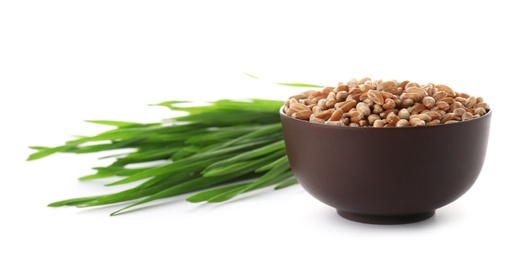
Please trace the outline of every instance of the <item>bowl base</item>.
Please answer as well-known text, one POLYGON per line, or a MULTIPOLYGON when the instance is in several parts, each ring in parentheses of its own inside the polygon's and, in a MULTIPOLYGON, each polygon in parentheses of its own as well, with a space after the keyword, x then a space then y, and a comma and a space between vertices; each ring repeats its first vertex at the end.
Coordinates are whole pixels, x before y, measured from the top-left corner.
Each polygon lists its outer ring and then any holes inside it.
POLYGON ((435 214, 435 210, 421 213, 404 215, 370 215, 360 214, 348 212, 341 210, 337 210, 338 214, 342 217, 349 220, 357 222, 372 224, 390 225, 399 224, 404 224, 418 222, 427 219, 431 217, 435 214))

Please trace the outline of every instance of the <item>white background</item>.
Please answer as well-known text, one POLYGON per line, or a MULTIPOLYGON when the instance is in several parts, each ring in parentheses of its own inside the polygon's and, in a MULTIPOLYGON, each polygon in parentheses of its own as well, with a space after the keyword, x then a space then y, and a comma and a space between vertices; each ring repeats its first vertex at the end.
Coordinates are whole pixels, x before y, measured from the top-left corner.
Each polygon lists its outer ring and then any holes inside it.
POLYGON ((518 259, 517 238, 519 230, 518 217, 517 136, 512 134, 517 121, 518 26, 517 7, 508 1, 336 1, 104 1, 0 1, 0 60, 1 170, 0 259, 221 259, 279 259, 283 257, 314 259, 436 259, 473 258, 518 259), (388 226, 360 224, 341 219, 333 209, 315 200, 298 186, 274 192, 264 191, 222 205, 188 204, 183 196, 167 200, 155 207, 115 217, 107 215, 121 206, 94 209, 46 208, 47 203, 62 199, 116 191, 102 186, 103 182, 78 182, 78 177, 91 173, 90 167, 106 164, 94 155, 81 156, 61 154, 33 162, 25 162, 30 145, 60 145, 73 134, 94 134, 107 128, 85 124, 84 119, 108 119, 154 122, 172 115, 167 109, 146 105, 167 100, 212 100, 220 98, 249 97, 284 99, 292 92, 271 82, 301 82, 326 85, 366 77, 444 83, 457 90, 484 97, 491 105, 494 112, 487 158, 479 179, 469 192, 455 202, 438 210, 434 218, 415 224, 388 226), (252 73, 263 79, 258 81, 241 73, 252 73))

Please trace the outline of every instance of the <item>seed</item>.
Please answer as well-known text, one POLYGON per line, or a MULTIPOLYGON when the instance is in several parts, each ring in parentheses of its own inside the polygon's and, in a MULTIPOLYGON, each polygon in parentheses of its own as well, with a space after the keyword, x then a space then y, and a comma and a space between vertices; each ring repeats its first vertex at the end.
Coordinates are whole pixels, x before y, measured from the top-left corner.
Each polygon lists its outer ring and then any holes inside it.
POLYGON ((320 118, 316 118, 315 115, 311 115, 309 121, 309 122, 314 123, 324 124, 325 122, 325 120, 320 118))
POLYGON ((368 99, 367 92, 362 93, 359 97, 359 101, 363 101, 367 99, 368 99))
POLYGON ((410 119, 416 118, 420 118, 418 119, 422 120, 427 123, 428 121, 429 123, 432 119, 431 117, 424 113, 420 114, 418 114, 412 115, 410 117, 410 119))
POLYGON ((440 101, 443 101, 449 104, 449 105, 454 103, 455 101, 453 97, 451 97, 447 96, 447 97, 441 99, 440 101))
POLYGON ((422 102, 427 108, 431 108, 435 106, 436 101, 433 97, 429 96, 425 96, 422 100, 422 102))
POLYGON ((455 108, 452 112, 454 115, 454 117, 458 117, 464 115, 462 114, 466 113, 465 109, 461 107, 457 108, 455 108))
POLYGON ((329 108, 326 105, 327 100, 325 99, 321 99, 317 102, 317 106, 322 110, 326 110, 329 108))
POLYGON ((334 105, 338 102, 334 99, 327 99, 325 105, 327 108, 331 108, 335 106, 334 105))
POLYGON ((415 82, 409 82, 407 85, 406 83, 405 90, 412 87, 421 87, 420 84, 419 84, 415 82))
POLYGON ((411 124, 405 119, 400 119, 396 124, 395 126, 398 127, 403 127, 408 126, 411 124))
POLYGON ((325 97, 329 95, 329 93, 334 93, 335 95, 334 90, 336 88, 329 86, 328 87, 324 87, 321 91, 322 91, 322 96, 326 96, 325 97))
POLYGON ((402 99, 411 99, 415 102, 419 101, 423 98, 419 95, 421 94, 415 93, 404 93, 399 97, 402 99))
POLYGON ((467 99, 459 96, 458 96, 454 98, 454 100, 463 104, 464 105, 466 105, 467 101, 467 99))
POLYGON ((437 101, 436 103, 436 107, 438 107, 438 109, 445 111, 449 110, 450 105, 447 102, 443 101, 437 101))
POLYGON ((415 93, 419 95, 419 99, 423 99, 427 94, 425 90, 421 88, 417 87, 410 87, 405 90, 406 93, 415 93))
POLYGON ((341 102, 346 100, 346 99, 349 94, 347 91, 339 91, 338 93, 337 91, 336 97, 335 97, 337 101, 341 102))
POLYGON ((379 114, 383 112, 384 110, 381 105, 377 104, 374 104, 373 106, 372 113, 375 114, 379 114))
POLYGON ((379 90, 388 92, 393 94, 397 94, 398 92, 398 85, 399 85, 397 81, 385 81, 381 83, 380 83, 377 88, 379 90))
POLYGON ((484 102, 479 102, 481 103, 477 103, 475 106, 475 108, 479 108, 479 107, 483 108, 488 111, 489 109, 490 111, 490 108, 488 104, 484 102))
POLYGON ((466 93, 458 93, 457 96, 467 99, 470 98, 470 95, 466 93))
POLYGON ((440 120, 440 121, 442 124, 448 121, 453 119, 454 118, 454 114, 452 113, 448 113, 444 115, 440 120))
POLYGON ((397 127, 431 125, 450 123, 469 120, 483 116, 490 110, 490 106, 480 97, 472 96, 466 93, 452 91, 450 87, 441 84, 437 85, 430 83, 423 85, 414 82, 404 81, 400 82, 392 81, 372 80, 367 77, 359 81, 352 79, 346 84, 339 82, 336 87, 325 87, 320 90, 309 90, 290 97, 284 102, 284 113, 289 116, 314 123, 333 125, 344 125, 356 127, 361 126, 386 127, 397 127))
POLYGON ((380 91, 379 93, 381 94, 384 99, 384 100, 390 98, 391 100, 394 96, 392 93, 384 91, 380 91))
POLYGON ((369 125, 373 125, 375 121, 380 119, 382 118, 378 115, 376 114, 373 114, 369 115, 367 119, 368 119, 368 121, 369 125))
POLYGON ((431 96, 436 100, 434 101, 438 101, 446 97, 447 97, 447 93, 444 91, 437 91, 431 96))
POLYGON ((303 120, 308 120, 312 114, 312 111, 308 110, 304 111, 299 111, 292 114, 292 117, 303 120))
POLYGON ((433 120, 429 122, 428 122, 425 124, 429 126, 430 125, 436 125, 440 124, 440 120, 438 119, 434 119, 436 120, 433 120))
POLYGON ((358 82, 358 84, 363 84, 368 81, 371 82, 371 79, 368 77, 367 77, 360 79, 358 82))
POLYGON ((480 107, 479 107, 475 109, 474 112, 475 115, 479 115, 482 116, 486 114, 486 110, 484 108, 480 107))
POLYGON ((364 84, 365 82, 366 81, 360 82, 358 81, 354 78, 350 80, 347 84, 348 87, 351 88, 355 88, 360 84, 364 84))
MULTIPOLYGON (((404 90, 406 86, 410 81, 406 80, 404 82, 403 80, 400 84, 399 82, 398 88, 401 88, 401 90, 404 90)), ((402 94, 400 93, 396 95, 402 94)))
POLYGON ((334 92, 329 92, 327 98, 329 100, 336 100, 336 93, 334 92))
POLYGON ((449 112, 453 112, 453 110, 457 108, 461 108, 464 107, 461 103, 456 101, 457 102, 455 102, 451 104, 450 105, 448 110, 446 111, 449 112))
POLYGON ((332 115, 334 111, 330 109, 326 110, 325 110, 321 112, 314 114, 316 118, 319 118, 324 120, 328 120, 332 115))
POLYGON ((410 118, 410 114, 408 110, 405 108, 401 109, 398 113, 398 117, 402 119, 408 119, 410 118))
POLYGON ((362 102, 361 103, 357 103, 356 107, 357 111, 359 111, 365 116, 369 116, 371 113, 370 107, 366 104, 362 102))
POLYGON ((446 121, 445 124, 448 124, 457 123, 460 121, 456 120, 448 120, 450 121, 446 121))
POLYGON ((348 92, 349 88, 348 85, 344 84, 341 82, 339 82, 337 87, 334 90, 334 92, 338 93, 343 91, 348 92))
POLYGON ((412 107, 408 108, 408 111, 412 114, 417 114, 425 110, 426 108, 424 104, 420 103, 415 103, 412 107))
POLYGON ((431 117, 432 120, 440 119, 441 118, 441 114, 439 112, 435 111, 429 111, 425 112, 421 112, 426 114, 430 117, 431 117))
MULTIPOLYGON (((336 121, 341 120, 343 115, 343 111, 339 109, 340 110, 336 110, 333 112, 328 120, 331 121, 336 121)), ((331 111, 333 110, 328 110, 331 111)))
POLYGON ((369 84, 361 84, 363 85, 359 85, 359 88, 363 91, 361 92, 365 93, 370 90, 374 90, 377 88, 373 85, 369 84))
POLYGON ((321 98, 327 97, 326 96, 326 94, 324 97, 322 96, 322 92, 320 91, 314 91, 309 94, 309 98, 316 97, 321 98))
POLYGON ((296 103, 300 103, 298 101, 299 99, 292 97, 289 99, 289 103, 288 101, 289 105, 291 105, 296 103))
POLYGON ((411 107, 414 103, 414 101, 412 99, 408 98, 409 99, 404 99, 402 100, 400 105, 402 108, 406 108, 411 107))
POLYGON ((425 121, 424 121, 419 118, 415 117, 416 118, 411 118, 409 121, 410 126, 425 126, 425 121))
POLYGON ((315 90, 308 90, 302 93, 302 94, 308 97, 312 96, 313 94, 314 93, 318 91, 315 90))
POLYGON ((375 103, 370 98, 366 98, 366 99, 362 101, 370 107, 374 107, 373 106, 375 103))
POLYGON ((368 93, 368 98, 372 100, 373 100, 374 103, 377 104, 381 105, 384 104, 384 99, 380 92, 374 90, 370 90, 366 93, 368 93))
POLYGON ((387 115, 386 120, 386 122, 389 124, 394 125, 401 119, 393 112, 391 112, 387 115))
POLYGON ((380 120, 375 120, 373 124, 373 127, 380 128, 384 126, 385 124, 385 120, 379 119, 380 120))
POLYGON ((364 114, 359 111, 355 111, 351 113, 350 118, 350 122, 357 123, 364 118, 364 114))
POLYGON ((447 96, 453 97, 455 96, 455 92, 449 87, 448 86, 441 84, 439 84, 435 86, 438 90, 443 91, 447 93, 447 96))
POLYGON ((341 126, 345 126, 344 125, 343 121, 333 121, 327 120, 329 121, 325 121, 324 124, 327 125, 341 126))
POLYGON ((384 118, 385 119, 389 114, 390 113, 392 112, 396 114, 398 113, 398 110, 396 109, 392 109, 390 110, 386 110, 379 114, 381 118, 384 118))
POLYGON ((360 94, 350 94, 347 98, 347 100, 354 100, 358 102, 362 101, 360 100, 360 96, 361 97, 363 93, 358 93, 360 94))
POLYGON ((463 121, 469 120, 474 118, 474 115, 473 114, 469 112, 466 112, 462 114, 461 119, 463 121))
POLYGON ((396 104, 394 100, 389 98, 386 98, 384 104, 381 106, 386 110, 390 110, 395 108, 396 106, 396 104))
POLYGON ((466 101, 465 106, 468 108, 473 108, 474 106, 474 104, 475 106, 477 102, 477 98, 475 96, 471 96, 467 99, 467 103, 466 101))
POLYGON ((285 107, 285 111, 284 111, 287 116, 292 116, 293 113, 295 113, 295 110, 292 109, 287 107, 286 109, 285 107))
POLYGON ((358 103, 354 100, 347 100, 349 101, 339 102, 341 103, 337 103, 333 106, 337 109, 341 109, 343 112, 347 112, 354 107, 358 103))
POLYGON ((356 111, 356 108, 354 108, 350 109, 348 112, 344 112, 343 114, 343 118, 346 117, 351 117, 351 114, 356 111))
POLYGON ((434 94, 435 90, 434 86, 430 85, 428 85, 424 87, 424 89, 426 92, 428 96, 432 96, 434 94))
POLYGON ((349 92, 350 95, 361 94, 364 92, 359 88, 357 87, 350 87, 349 92))
POLYGON ((302 104, 297 102, 298 103, 294 103, 290 104, 290 108, 295 110, 296 111, 303 111, 310 110, 306 105, 302 104))
POLYGON ((313 107, 312 108, 312 113, 315 114, 322 112, 322 110, 319 106, 315 106, 313 107))

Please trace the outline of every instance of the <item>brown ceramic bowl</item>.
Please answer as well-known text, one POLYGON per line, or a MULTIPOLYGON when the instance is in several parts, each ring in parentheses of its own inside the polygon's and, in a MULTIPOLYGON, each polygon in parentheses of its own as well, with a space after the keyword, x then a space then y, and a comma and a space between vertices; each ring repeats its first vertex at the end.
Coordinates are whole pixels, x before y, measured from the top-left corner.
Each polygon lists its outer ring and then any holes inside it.
POLYGON ((305 190, 322 202, 337 209, 338 214, 347 219, 360 222, 379 224, 399 224, 419 221, 431 217, 437 209, 454 201, 464 194, 475 182, 482 168, 485 157, 491 119, 491 112, 479 118, 452 124, 420 127, 386 128, 333 126, 311 123, 284 115, 283 108, 280 113, 288 157, 296 178, 305 190))

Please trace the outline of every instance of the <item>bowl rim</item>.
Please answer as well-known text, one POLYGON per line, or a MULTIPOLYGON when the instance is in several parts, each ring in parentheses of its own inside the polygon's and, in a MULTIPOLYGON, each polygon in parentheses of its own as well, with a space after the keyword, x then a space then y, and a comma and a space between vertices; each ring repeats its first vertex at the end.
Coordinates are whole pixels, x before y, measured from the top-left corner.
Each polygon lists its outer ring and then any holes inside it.
POLYGON ((488 117, 490 117, 492 113, 492 108, 484 115, 477 118, 472 119, 464 121, 460 121, 456 123, 448 124, 442 124, 421 126, 415 127, 411 126, 399 127, 379 127, 365 126, 359 127, 343 126, 329 125, 316 123, 312 123, 306 120, 299 119, 286 115, 284 111, 285 105, 283 105, 279 110, 280 115, 283 117, 300 122, 307 123, 312 126, 314 126, 335 129, 378 129, 374 131, 377 131, 383 129, 420 129, 438 127, 454 127, 457 125, 478 122, 476 121, 484 120, 488 117))

